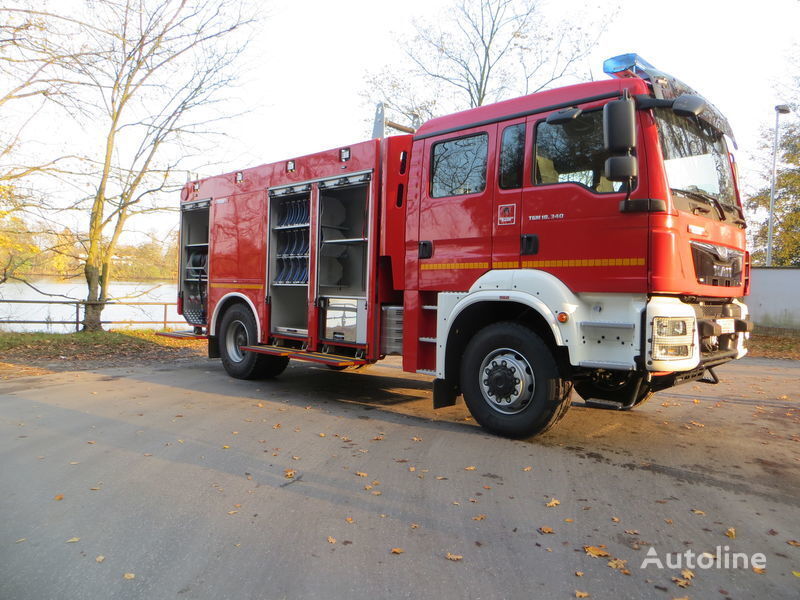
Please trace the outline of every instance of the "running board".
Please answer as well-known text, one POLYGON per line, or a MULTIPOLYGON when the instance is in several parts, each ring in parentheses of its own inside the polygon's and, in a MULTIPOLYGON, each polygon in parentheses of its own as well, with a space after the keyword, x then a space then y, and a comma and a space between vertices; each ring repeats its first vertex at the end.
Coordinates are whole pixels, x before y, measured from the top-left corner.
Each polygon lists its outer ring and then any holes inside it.
POLYGON ((192 331, 179 331, 177 332, 157 332, 156 335, 166 337, 182 339, 208 339, 209 335, 199 334, 192 331))
POLYGON ((252 345, 250 346, 242 346, 239 348, 243 351, 276 356, 286 357, 293 359, 309 361, 337 367, 342 367, 368 364, 368 361, 361 359, 356 359, 352 357, 306 351, 271 345, 252 345))

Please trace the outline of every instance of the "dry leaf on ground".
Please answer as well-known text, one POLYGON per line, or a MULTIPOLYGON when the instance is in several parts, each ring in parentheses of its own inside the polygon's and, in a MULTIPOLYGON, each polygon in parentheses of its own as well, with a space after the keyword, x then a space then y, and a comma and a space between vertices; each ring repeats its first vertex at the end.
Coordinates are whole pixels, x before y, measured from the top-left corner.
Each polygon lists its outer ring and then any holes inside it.
POLYGON ((551 501, 547 502, 546 505, 548 507, 554 507, 560 505, 560 501, 554 498, 552 498, 551 501))
POLYGON ((463 559, 463 555, 458 555, 447 552, 445 557, 449 560, 454 561, 459 561, 463 559))
POLYGON ((392 548, 391 551, 392 554, 400 554, 404 553, 404 550, 401 548, 392 548))
POLYGON ((554 534, 554 530, 550 527, 544 526, 538 528, 538 531, 542 534, 554 534))
POLYGON ((603 549, 603 547, 593 546, 582 546, 587 555, 597 558, 602 557, 610 557, 610 553, 603 549))

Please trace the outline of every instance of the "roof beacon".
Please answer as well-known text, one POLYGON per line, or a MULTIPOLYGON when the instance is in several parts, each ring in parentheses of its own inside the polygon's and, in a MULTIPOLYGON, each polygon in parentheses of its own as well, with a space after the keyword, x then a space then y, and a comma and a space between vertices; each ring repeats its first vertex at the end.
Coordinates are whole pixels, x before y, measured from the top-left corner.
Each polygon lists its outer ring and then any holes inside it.
POLYGON ((629 53, 610 58, 604 61, 603 66, 603 71, 607 74, 617 78, 622 78, 639 77, 641 72, 641 74, 648 75, 657 70, 654 66, 635 53, 629 53))

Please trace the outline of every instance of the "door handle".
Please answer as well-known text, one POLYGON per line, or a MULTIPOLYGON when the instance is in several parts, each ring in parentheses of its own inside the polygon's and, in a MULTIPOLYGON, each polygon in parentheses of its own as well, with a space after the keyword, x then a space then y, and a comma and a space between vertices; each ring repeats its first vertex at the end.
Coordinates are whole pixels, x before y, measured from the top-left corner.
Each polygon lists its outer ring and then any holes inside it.
POLYGON ((538 235, 534 234, 522 234, 520 242, 520 255, 534 255, 538 253, 539 249, 539 242, 538 235))
POLYGON ((419 259, 427 259, 432 257, 433 253, 433 241, 420 241, 418 255, 419 259))

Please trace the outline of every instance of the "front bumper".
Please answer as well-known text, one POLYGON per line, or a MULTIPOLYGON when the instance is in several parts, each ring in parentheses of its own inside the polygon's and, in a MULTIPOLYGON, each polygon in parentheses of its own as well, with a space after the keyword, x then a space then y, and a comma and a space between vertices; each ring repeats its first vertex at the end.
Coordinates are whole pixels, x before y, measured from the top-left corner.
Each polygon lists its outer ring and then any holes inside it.
POLYGON ((752 326, 746 305, 737 299, 730 302, 712 301, 690 303, 674 297, 651 297, 646 308, 645 365, 646 371, 683 373, 699 369, 703 370, 743 356, 747 353, 747 342, 752 326))

